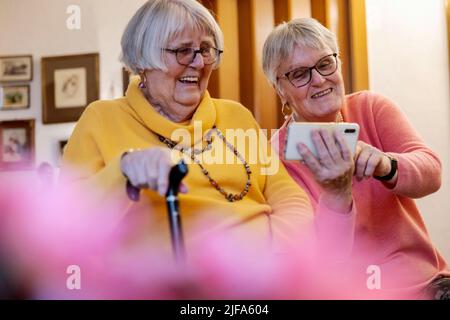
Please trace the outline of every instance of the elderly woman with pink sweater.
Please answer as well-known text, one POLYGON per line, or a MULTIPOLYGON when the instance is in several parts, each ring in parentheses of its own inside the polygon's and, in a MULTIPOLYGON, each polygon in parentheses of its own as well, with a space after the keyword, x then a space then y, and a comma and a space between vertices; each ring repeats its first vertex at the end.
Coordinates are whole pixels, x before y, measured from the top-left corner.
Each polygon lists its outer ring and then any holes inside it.
POLYGON ((366 91, 345 95, 336 36, 314 19, 302 18, 278 25, 266 40, 263 51, 263 70, 281 99, 284 113, 286 109, 291 109, 291 113, 274 138, 281 158, 283 159, 287 127, 293 122, 350 122, 360 124, 360 133, 355 155, 351 156, 343 138, 338 132, 330 133, 326 130, 312 131, 312 139, 318 154, 317 159, 306 146, 299 144, 296 148, 304 161, 284 161, 287 170, 300 186, 307 191, 314 208, 330 205, 343 215, 340 222, 345 221, 344 215, 358 213, 347 223, 356 223, 353 252, 370 252, 367 263, 378 266, 385 289, 411 288, 423 293, 422 297, 436 299, 448 299, 450 295, 450 279, 446 263, 432 243, 417 207, 413 199, 423 197, 437 191, 441 184, 441 164, 437 155, 428 148, 396 104, 381 95, 366 91), (389 273, 391 279, 382 276, 389 273))

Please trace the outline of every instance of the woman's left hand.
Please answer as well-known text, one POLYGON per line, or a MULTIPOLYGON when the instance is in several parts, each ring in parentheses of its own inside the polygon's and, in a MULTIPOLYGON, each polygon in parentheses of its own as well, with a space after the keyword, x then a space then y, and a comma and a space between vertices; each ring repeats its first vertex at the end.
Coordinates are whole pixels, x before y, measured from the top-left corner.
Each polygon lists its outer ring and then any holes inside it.
POLYGON ((362 141, 358 141, 355 154, 355 175, 358 181, 369 178, 373 176, 384 176, 388 174, 391 170, 391 162, 389 158, 385 153, 374 147, 362 141))

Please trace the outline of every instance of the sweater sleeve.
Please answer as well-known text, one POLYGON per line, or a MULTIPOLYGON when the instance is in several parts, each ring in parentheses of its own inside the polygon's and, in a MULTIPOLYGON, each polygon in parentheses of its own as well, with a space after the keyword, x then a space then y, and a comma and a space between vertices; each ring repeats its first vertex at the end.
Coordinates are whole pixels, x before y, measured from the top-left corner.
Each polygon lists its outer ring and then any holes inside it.
POLYGON ((412 126, 406 116, 395 103, 382 96, 376 96, 375 100, 372 107, 373 111, 376 131, 382 146, 382 150, 396 158, 398 161, 398 180, 392 191, 397 194, 412 198, 418 198, 423 197, 437 191, 440 187, 441 183, 441 163, 438 157, 431 149, 427 147, 418 133, 412 126))

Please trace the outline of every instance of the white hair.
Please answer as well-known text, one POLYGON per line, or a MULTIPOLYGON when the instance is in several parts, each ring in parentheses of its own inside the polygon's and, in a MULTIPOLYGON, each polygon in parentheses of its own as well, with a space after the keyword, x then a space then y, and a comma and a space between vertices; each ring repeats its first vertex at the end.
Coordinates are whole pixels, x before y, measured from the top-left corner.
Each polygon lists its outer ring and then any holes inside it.
POLYGON ((300 18, 279 24, 270 34, 264 43, 263 52, 263 69, 266 76, 271 84, 276 87, 277 85, 277 79, 278 69, 282 61, 289 58, 290 54, 294 51, 295 46, 312 48, 321 50, 329 47, 334 52, 339 54, 339 50, 336 35, 313 18, 300 18))
MULTIPOLYGON (((215 46, 218 50, 223 50, 223 34, 219 26, 210 12, 196 0, 149 0, 136 12, 128 24, 121 39, 122 53, 120 58, 124 65, 132 72, 136 74, 146 69, 156 69, 167 71, 167 66, 163 56, 163 50, 171 40, 186 29, 191 30, 204 32, 214 38, 215 46)), ((217 68, 220 62, 220 56, 213 67, 217 68)))

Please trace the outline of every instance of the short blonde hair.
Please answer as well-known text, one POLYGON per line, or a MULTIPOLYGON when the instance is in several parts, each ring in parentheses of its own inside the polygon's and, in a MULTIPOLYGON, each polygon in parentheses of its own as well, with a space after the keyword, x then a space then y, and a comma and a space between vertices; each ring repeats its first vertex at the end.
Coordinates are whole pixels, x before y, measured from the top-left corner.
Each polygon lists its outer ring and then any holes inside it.
MULTIPOLYGON (((168 42, 186 29, 198 30, 206 33, 214 38, 216 48, 223 51, 223 34, 219 26, 210 12, 196 0, 149 0, 137 11, 129 22, 125 30, 121 40, 122 51, 121 58, 122 63, 132 72, 136 74, 146 69, 156 69, 167 71, 167 66, 163 54, 163 50, 168 44, 168 42)), ((220 62, 220 56, 214 67, 217 68, 220 62)))
POLYGON ((322 50, 328 47, 334 52, 339 54, 339 50, 336 35, 321 24, 316 20, 312 18, 300 18, 279 24, 270 34, 264 43, 263 52, 263 69, 265 74, 269 81, 273 86, 277 87, 277 77, 278 69, 282 61, 288 58, 293 51, 295 46, 306 47, 322 50))

